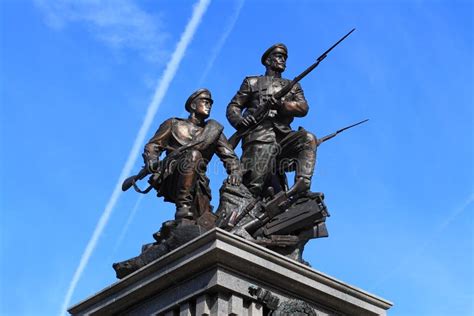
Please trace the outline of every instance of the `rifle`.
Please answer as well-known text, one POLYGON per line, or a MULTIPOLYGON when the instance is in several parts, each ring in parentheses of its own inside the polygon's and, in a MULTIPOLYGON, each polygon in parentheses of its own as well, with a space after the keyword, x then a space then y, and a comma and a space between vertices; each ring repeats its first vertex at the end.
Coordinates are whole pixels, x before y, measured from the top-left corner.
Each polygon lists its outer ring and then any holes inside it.
MULTIPOLYGON (((135 190, 140 193, 148 193, 150 188, 143 191, 136 187, 136 182, 144 178, 151 173, 147 166, 143 166, 139 173, 135 175, 129 177, 123 181, 122 187, 122 191, 127 191, 130 187, 134 186, 135 190)), ((204 139, 198 141, 190 143, 172 151, 171 153, 167 155, 165 159, 171 159, 179 155, 188 149, 204 142, 204 139)), ((161 173, 160 169, 157 173, 161 173)))
POLYGON ((317 142, 317 144, 318 146, 324 142, 334 137, 338 134, 346 130, 361 124, 366 122, 370 119, 366 119, 351 125, 338 130, 335 132, 318 139, 317 142))
MULTIPOLYGON (((279 100, 283 97, 303 78, 312 71, 327 57, 328 53, 352 33, 356 29, 354 28, 339 40, 321 55, 317 58, 316 62, 311 65, 307 69, 297 76, 290 82, 272 96, 274 99, 279 100)), ((253 126, 242 126, 229 138, 229 142, 234 149, 240 141, 242 137, 249 133, 253 126)), ((262 105, 252 114, 256 118, 257 123, 253 125, 258 125, 266 116, 268 112, 271 108, 271 104, 270 100, 268 100, 262 105)))
POLYGON ((139 172, 138 174, 131 176, 124 180, 122 184, 122 191, 127 191, 130 187, 135 186, 136 181, 142 180, 144 178, 148 175, 150 174, 150 173, 147 167, 145 165, 139 172))
MULTIPOLYGON (((286 211, 296 199, 294 192, 298 192, 298 188, 295 186, 289 191, 282 190, 276 194, 268 201, 263 206, 263 213, 243 226, 244 228, 249 234, 254 235, 263 227, 274 218, 286 211)), ((370 119, 366 119, 338 130, 317 140, 317 144, 318 146, 324 142, 334 137, 338 134, 348 129, 367 122, 370 119)), ((234 227, 244 216, 250 212, 251 209, 245 210, 237 219, 232 222, 234 227)), ((326 212, 326 208, 323 202, 324 197, 319 197, 320 208, 326 212)), ((307 214, 312 216, 316 216, 316 213, 307 214)), ((251 203, 251 208, 252 208, 256 205, 251 203)))

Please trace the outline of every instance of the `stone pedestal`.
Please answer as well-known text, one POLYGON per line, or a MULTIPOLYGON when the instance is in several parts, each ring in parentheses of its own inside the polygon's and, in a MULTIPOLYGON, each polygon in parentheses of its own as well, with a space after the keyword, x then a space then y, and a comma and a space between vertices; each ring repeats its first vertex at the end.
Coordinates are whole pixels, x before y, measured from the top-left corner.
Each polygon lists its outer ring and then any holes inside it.
POLYGON ((263 316, 269 313, 269 308, 249 292, 250 287, 268 290, 282 302, 290 300, 301 300, 311 305, 318 316, 327 315, 385 315, 392 303, 319 272, 315 270, 220 229, 214 229, 195 239, 81 302, 68 310, 73 315, 178 315, 182 316, 225 315, 263 316))

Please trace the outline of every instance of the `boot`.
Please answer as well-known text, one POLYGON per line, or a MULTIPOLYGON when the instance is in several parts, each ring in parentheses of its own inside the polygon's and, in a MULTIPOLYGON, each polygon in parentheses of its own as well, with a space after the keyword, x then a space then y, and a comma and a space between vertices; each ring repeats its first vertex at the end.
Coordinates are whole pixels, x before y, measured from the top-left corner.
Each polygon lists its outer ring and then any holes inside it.
POLYGON ((303 177, 297 177, 293 186, 286 192, 287 197, 291 197, 296 195, 299 194, 305 193, 309 191, 311 183, 311 180, 307 178, 303 177))
POLYGON ((186 205, 176 207, 175 220, 186 219, 190 219, 192 220, 194 216, 193 212, 191 212, 191 207, 186 205))

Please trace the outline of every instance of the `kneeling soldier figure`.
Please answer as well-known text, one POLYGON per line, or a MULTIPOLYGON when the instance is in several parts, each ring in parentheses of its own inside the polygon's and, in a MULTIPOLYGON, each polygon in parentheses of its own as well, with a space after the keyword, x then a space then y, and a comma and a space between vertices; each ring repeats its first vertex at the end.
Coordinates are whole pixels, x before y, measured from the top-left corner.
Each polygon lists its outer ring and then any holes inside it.
POLYGON ((295 171, 295 185, 288 191, 288 195, 307 192, 310 188, 316 160, 317 139, 314 135, 301 128, 297 131, 292 130, 290 125, 296 117, 304 117, 308 112, 309 108, 300 84, 296 83, 289 92, 280 100, 274 99, 274 95, 291 81, 281 77, 286 67, 286 62, 288 54, 287 47, 282 43, 274 45, 265 51, 261 60, 266 69, 264 76, 254 76, 246 77, 237 93, 230 102, 227 108, 227 117, 232 126, 239 130, 243 127, 247 127, 249 131, 243 138, 242 149, 243 153, 241 158, 244 170, 244 184, 256 198, 261 196, 269 186, 274 188, 276 192, 286 188, 284 173, 288 171, 295 171), (272 107, 263 118, 253 116, 266 102, 270 102, 272 107))

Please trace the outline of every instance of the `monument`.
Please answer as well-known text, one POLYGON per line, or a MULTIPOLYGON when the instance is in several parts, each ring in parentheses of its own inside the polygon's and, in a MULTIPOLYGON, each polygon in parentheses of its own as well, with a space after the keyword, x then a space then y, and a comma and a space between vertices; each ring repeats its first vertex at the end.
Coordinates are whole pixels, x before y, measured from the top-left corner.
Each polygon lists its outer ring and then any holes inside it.
POLYGON ((323 193, 310 191, 316 160, 316 151, 320 144, 347 129, 365 122, 361 121, 319 139, 302 127, 294 131, 290 125, 296 118, 306 116, 309 108, 299 81, 318 66, 334 48, 351 34, 352 30, 316 59, 317 61, 292 80, 282 78, 289 50, 283 43, 274 44, 263 53, 261 61, 265 68, 264 75, 246 77, 227 107, 227 120, 237 131, 227 140, 221 124, 209 118, 213 102, 210 90, 201 88, 191 94, 184 104, 189 114, 188 118, 171 118, 162 123, 155 134, 144 147, 144 166, 138 174, 125 180, 122 187, 125 192, 132 187, 138 192, 146 194, 155 189, 158 196, 176 205, 175 218, 163 223, 160 230, 153 234, 154 242, 142 246, 142 252, 136 257, 113 264, 118 282, 69 309, 71 315, 318 315, 385 315, 391 303, 312 269, 303 258, 304 246, 309 240, 328 236, 326 220, 329 215, 323 193), (219 205, 216 212, 212 212, 209 180, 206 175, 207 166, 215 153, 219 158, 229 175, 219 191, 219 205), (294 184, 289 188, 286 172, 295 172, 294 184), (233 149, 242 141, 242 157, 238 158, 233 149), (148 188, 141 190, 138 181, 148 178, 148 188))

